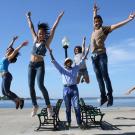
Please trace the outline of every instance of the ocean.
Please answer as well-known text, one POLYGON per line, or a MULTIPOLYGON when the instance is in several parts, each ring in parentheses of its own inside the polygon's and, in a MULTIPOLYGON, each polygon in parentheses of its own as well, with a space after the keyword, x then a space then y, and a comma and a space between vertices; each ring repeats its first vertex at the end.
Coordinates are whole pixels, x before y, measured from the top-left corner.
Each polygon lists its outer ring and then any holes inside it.
MULTIPOLYGON (((135 107, 135 97, 133 98, 134 97, 130 98, 132 97, 127 98, 127 97, 125 98, 121 97, 123 98, 118 97, 120 98, 114 98, 114 103, 113 107, 135 107)), ((0 100, 0 108, 14 108, 15 106, 14 102, 13 102, 10 100, 0 100)), ((85 101, 86 104, 92 105, 96 107, 100 106, 99 105, 99 99, 97 98, 86 98, 85 101)), ((31 108, 32 106, 31 100, 25 100, 24 108, 31 108)), ((43 99, 38 99, 37 101, 39 106, 42 108, 43 107, 45 107, 45 103, 43 99)), ((57 100, 56 99, 52 99, 54 100, 51 100, 51 104, 54 106, 55 105, 57 100)), ((64 107, 64 103, 63 101, 62 107, 64 108, 65 106, 64 107)), ((106 105, 102 106, 104 107, 105 106, 106 108, 106 105)))

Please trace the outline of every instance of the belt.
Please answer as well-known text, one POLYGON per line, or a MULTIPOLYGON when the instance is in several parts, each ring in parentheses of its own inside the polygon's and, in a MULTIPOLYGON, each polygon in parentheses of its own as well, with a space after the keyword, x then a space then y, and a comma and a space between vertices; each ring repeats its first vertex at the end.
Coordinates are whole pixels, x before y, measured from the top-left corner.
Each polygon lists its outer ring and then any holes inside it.
POLYGON ((98 55, 97 53, 94 53, 90 56, 95 57, 99 56, 98 55))
POLYGON ((105 54, 107 52, 99 52, 97 53, 92 53, 92 57, 96 57, 102 54, 105 54))
POLYGON ((76 86, 76 84, 71 85, 65 84, 64 87, 69 87, 76 86))

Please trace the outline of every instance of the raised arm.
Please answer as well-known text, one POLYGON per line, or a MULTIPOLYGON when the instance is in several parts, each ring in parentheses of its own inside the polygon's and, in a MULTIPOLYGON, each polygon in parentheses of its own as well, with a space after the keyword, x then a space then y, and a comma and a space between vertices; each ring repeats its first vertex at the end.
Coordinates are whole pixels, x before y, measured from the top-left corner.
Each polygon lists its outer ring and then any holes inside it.
POLYGON ((85 56, 83 58, 84 60, 87 59, 88 53, 89 55, 90 47, 90 43, 89 45, 86 52, 85 56))
POLYGON ((32 34, 33 39, 35 40, 37 37, 36 33, 34 29, 34 26, 31 19, 31 12, 27 12, 29 13, 26 13, 27 21, 32 34))
POLYGON ((135 87, 131 88, 133 89, 127 90, 129 91, 124 94, 128 95, 132 93, 131 92, 135 91, 135 87))
POLYGON ((131 13, 127 19, 125 19, 125 20, 113 25, 111 25, 111 29, 110 30, 112 31, 126 24, 131 21, 135 18, 135 13, 132 14, 131 13))
POLYGON ((12 53, 10 53, 12 54, 7 57, 9 61, 10 60, 13 59, 22 47, 26 46, 28 43, 28 41, 25 41, 15 49, 12 53))
POLYGON ((62 74, 67 74, 65 69, 56 61, 52 53, 52 51, 49 47, 48 51, 49 49, 50 55, 52 62, 57 70, 62 74))
POLYGON ((93 25, 94 23, 94 18, 97 14, 97 12, 99 9, 99 8, 96 3, 96 1, 94 2, 93 13, 93 25))
POLYGON ((18 38, 18 36, 17 36, 13 37, 13 38, 9 44, 7 49, 10 48, 12 48, 14 43, 18 38))
POLYGON ((96 3, 96 1, 94 2, 93 13, 93 19, 97 14, 97 12, 99 9, 96 3))
POLYGON ((83 38, 82 47, 82 53, 84 57, 85 54, 85 45, 86 37, 83 38))
POLYGON ((46 44, 48 48, 49 48, 49 47, 54 36, 55 31, 59 23, 59 22, 64 14, 64 12, 61 12, 55 22, 50 32, 50 35, 48 39, 46 44))

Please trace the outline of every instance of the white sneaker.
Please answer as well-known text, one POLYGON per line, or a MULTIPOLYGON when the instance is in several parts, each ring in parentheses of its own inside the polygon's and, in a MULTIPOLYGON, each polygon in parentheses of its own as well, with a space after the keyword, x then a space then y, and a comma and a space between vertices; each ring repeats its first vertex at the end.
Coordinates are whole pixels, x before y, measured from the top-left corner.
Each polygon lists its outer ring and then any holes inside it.
POLYGON ((51 108, 46 109, 48 110, 48 117, 52 117, 54 114, 53 109, 51 108))
POLYGON ((37 107, 33 107, 31 114, 31 117, 34 117, 37 113, 39 106, 35 106, 37 107))

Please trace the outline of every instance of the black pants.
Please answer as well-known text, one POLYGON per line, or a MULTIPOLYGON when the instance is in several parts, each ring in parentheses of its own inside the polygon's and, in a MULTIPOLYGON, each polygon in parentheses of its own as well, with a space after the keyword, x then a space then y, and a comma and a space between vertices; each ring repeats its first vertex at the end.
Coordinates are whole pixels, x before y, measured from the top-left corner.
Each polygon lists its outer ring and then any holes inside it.
POLYGON ((2 76, 2 85, 1 86, 3 95, 7 96, 8 98, 14 101, 15 101, 15 99, 19 98, 16 94, 11 91, 10 89, 12 78, 12 77, 11 73, 8 72, 6 73, 2 76))

